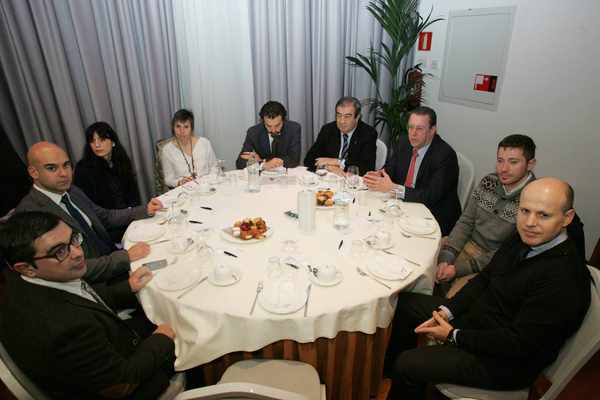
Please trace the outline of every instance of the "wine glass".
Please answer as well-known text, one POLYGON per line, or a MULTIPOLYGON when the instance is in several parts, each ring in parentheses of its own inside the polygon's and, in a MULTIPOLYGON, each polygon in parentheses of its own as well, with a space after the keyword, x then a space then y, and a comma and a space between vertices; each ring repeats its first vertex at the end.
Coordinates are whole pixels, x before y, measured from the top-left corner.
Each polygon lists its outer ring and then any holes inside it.
POLYGON ((361 179, 359 174, 359 170, 358 166, 348 166, 346 173, 346 184, 349 189, 353 191, 357 190, 360 186, 360 181, 361 179))

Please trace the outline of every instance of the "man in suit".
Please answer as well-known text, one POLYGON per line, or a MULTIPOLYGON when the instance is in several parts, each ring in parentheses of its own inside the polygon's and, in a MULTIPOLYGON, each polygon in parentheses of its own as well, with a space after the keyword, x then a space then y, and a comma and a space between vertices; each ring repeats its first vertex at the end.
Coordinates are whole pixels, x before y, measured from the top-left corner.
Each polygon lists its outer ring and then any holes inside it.
POLYGON ((137 243, 127 250, 117 250, 104 226, 115 227, 125 226, 134 220, 147 217, 162 207, 162 203, 157 199, 152 199, 146 206, 117 210, 107 210, 95 204, 79 189, 72 185, 73 168, 72 164, 64 150, 50 142, 39 142, 31 146, 27 156, 29 174, 33 180, 33 187, 17 206, 16 211, 45 211, 55 214, 63 220, 73 229, 82 233, 85 239, 83 246, 84 252, 89 261, 86 279, 92 281, 114 277, 129 271, 130 262, 146 257, 151 250, 147 243, 137 243))
POLYGON ((244 168, 248 159, 253 156, 258 162, 263 162, 262 169, 267 170, 282 167, 293 168, 299 165, 301 149, 301 128, 299 123, 287 119, 287 111, 281 103, 274 101, 269 101, 264 104, 259 113, 262 122, 249 128, 240 153, 236 162, 236 166, 239 170, 244 168))
POLYGON ((342 176, 348 166, 357 166, 361 175, 375 168, 377 133, 373 127, 361 121, 361 105, 358 99, 351 97, 341 97, 335 105, 336 120, 326 124, 322 127, 315 142, 309 150, 304 160, 304 165, 313 172, 318 166, 324 166, 327 170, 342 176))
POLYGON ((408 135, 400 138, 392 156, 388 160, 383 170, 369 172, 363 179, 370 190, 385 192, 394 192, 396 197, 406 201, 422 203, 429 208, 439 224, 441 228, 442 235, 448 235, 462 212, 457 194, 459 170, 456 153, 437 133, 437 118, 434 110, 428 107, 420 107, 410 112, 408 123, 408 135))
POLYGON ((83 237, 54 214, 43 212, 16 213, 0 230, 0 249, 11 269, 4 271, 7 283, 0 306, 0 339, 19 368, 36 384, 53 398, 80 399, 115 398, 140 399, 157 398, 168 386, 175 359, 174 342, 175 333, 169 325, 154 326, 146 319, 145 324, 132 325, 121 319, 113 310, 138 305, 135 295, 152 279, 152 273, 145 267, 138 268, 128 279, 110 286, 103 283, 90 285, 82 279, 87 269, 86 261, 81 248, 83 237))
POLYGON ((495 390, 512 390, 526 387, 531 384, 542 370, 554 361, 566 340, 579 328, 590 304, 590 275, 583 259, 577 255, 576 245, 567 235, 566 228, 573 219, 573 190, 568 184, 555 178, 544 178, 530 182, 522 191, 517 217, 517 234, 508 239, 495 254, 487 267, 474 278, 452 299, 409 293, 399 293, 387 361, 394 360, 392 371, 399 399, 420 399, 426 383, 444 382, 495 390), (414 349, 415 333, 425 334, 445 344, 414 349))

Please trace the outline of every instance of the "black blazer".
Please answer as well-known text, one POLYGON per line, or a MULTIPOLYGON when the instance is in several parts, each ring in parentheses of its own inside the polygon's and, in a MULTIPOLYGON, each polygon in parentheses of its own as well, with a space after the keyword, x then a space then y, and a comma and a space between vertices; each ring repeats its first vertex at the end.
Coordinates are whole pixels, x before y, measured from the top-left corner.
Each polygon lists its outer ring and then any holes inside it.
POLYGON ((241 153, 254 151, 263 159, 268 160, 272 158, 277 157, 282 159, 286 168, 293 168, 298 166, 300 162, 301 146, 301 128, 300 124, 294 121, 286 120, 278 138, 276 152, 272 154, 268 134, 263 122, 249 128, 239 156, 236 161, 236 166, 239 170, 245 168, 247 160, 241 159, 241 153))
MULTIPOLYGON (((175 357, 173 341, 166 336, 158 334, 143 339, 123 321, 101 305, 71 293, 26 282, 15 271, 6 270, 7 288, 0 304, 0 339, 15 362, 41 389, 51 394, 51 398, 70 399, 96 399, 113 392, 127 394, 127 399, 140 399, 157 398, 168 385, 169 376, 172 372, 175 357)), ((95 290, 112 309, 121 309, 137 305, 136 297, 131 293, 127 280, 111 286, 94 285, 95 290)))
MULTIPOLYGON (((456 153, 449 144, 436 134, 420 166, 414 188, 405 188, 405 201, 421 203, 428 207, 441 227, 442 236, 448 235, 461 215, 461 209, 457 193, 457 189, 459 170, 456 153)), ((386 162, 385 169, 394 183, 403 185, 407 175, 412 155, 412 148, 407 136, 401 136, 392 156, 386 162)))
MULTIPOLYGON (((352 136, 347 155, 345 165, 347 167, 353 165, 359 167, 360 175, 364 175, 365 173, 374 169, 376 160, 376 149, 377 133, 375 129, 369 125, 359 120, 356 128, 352 136)), ((338 158, 341 147, 341 142, 340 131, 334 121, 324 125, 321 129, 316 140, 306 155, 304 160, 304 164, 309 170, 314 171, 316 158, 323 157, 338 158)))

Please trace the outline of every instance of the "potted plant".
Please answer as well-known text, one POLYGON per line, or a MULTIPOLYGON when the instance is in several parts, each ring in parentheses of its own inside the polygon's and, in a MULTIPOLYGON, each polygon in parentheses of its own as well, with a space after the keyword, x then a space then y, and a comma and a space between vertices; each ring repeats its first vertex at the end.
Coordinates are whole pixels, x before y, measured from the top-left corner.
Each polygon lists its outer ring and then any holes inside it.
POLYGON ((369 76, 373 82, 376 90, 376 97, 366 99, 369 111, 375 114, 375 128, 379 127, 380 134, 387 126, 389 130, 391 142, 397 142, 400 136, 407 133, 408 112, 420 104, 421 100, 421 89, 424 84, 420 66, 416 65, 404 74, 401 72, 403 58, 407 56, 422 31, 443 18, 431 19, 432 9, 425 19, 418 13, 418 0, 372 0, 367 7, 368 11, 374 16, 390 39, 390 44, 380 43, 381 51, 376 50, 372 45, 366 54, 356 53, 356 55, 346 57, 350 64, 363 69, 369 76), (390 74, 389 92, 389 101, 384 98, 381 87, 382 67, 390 74))

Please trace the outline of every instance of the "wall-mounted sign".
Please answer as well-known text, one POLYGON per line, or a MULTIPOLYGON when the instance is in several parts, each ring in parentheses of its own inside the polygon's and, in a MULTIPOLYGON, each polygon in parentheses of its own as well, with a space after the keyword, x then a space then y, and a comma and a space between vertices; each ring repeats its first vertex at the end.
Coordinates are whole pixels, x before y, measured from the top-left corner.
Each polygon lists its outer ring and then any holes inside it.
POLYGON ((423 51, 431 51, 432 32, 420 32, 418 44, 418 50, 423 51))
POLYGON ((473 90, 480 91, 495 93, 496 87, 498 77, 494 75, 476 74, 475 77, 473 90))

